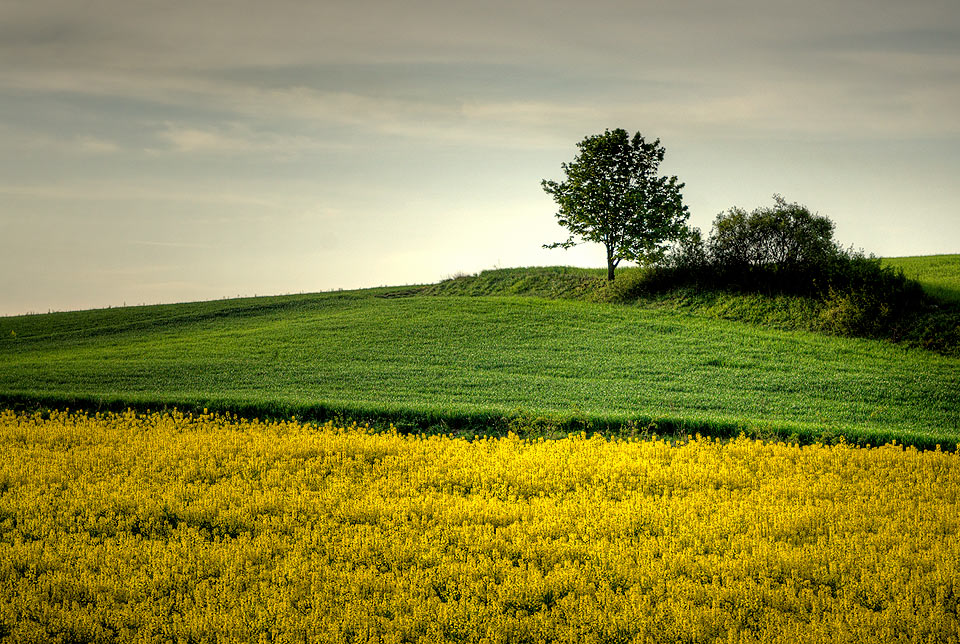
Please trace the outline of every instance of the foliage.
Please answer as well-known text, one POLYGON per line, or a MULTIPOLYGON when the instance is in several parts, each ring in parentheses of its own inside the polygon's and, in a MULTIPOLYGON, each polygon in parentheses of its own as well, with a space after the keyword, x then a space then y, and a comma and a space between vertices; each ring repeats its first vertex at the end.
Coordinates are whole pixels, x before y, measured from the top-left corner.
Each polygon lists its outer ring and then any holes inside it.
POLYGON ((825 330, 840 334, 868 336, 874 336, 896 326, 898 318, 914 310, 923 304, 922 290, 918 283, 907 281, 901 270, 883 266, 878 257, 866 257, 861 254, 849 254, 844 257, 838 270, 839 278, 835 277, 828 286, 828 292, 823 298, 825 305, 823 316, 825 330))
MULTIPOLYGON (((704 242, 698 230, 690 231, 661 262, 616 294, 620 300, 663 295, 675 290, 726 291, 743 294, 763 294, 768 297, 793 296, 810 300, 815 313, 787 326, 847 336, 886 339, 955 356, 960 355, 960 308, 952 298, 951 284, 960 284, 960 273, 947 257, 939 262, 935 278, 942 281, 926 285, 929 293, 946 297, 946 301, 932 299, 916 281, 907 278, 897 261, 885 261, 852 249, 841 249, 832 238, 834 224, 826 217, 811 214, 807 208, 774 195, 774 207, 759 208, 750 213, 737 207, 717 216, 709 238, 704 242)), ((916 272, 923 263, 905 263, 916 272)))
MULTIPOLYGON (((674 431, 696 430, 721 436, 762 427, 813 438, 826 427, 841 431, 852 441, 877 441, 879 436, 926 443, 960 441, 959 361, 883 343, 767 329, 650 306, 612 306, 603 303, 512 297, 383 297, 398 290, 338 293, 44 315, 0 319, 0 335, 16 329, 17 342, 0 342, 0 393, 56 404, 138 404, 141 408, 175 404, 259 413, 269 410, 313 418, 350 417, 390 419, 417 427, 446 424, 452 428, 504 426, 499 420, 521 409, 535 415, 564 415, 576 407, 598 424, 660 419, 674 431)), ((643 269, 622 272, 624 285, 643 269)), ((499 280, 496 273, 481 277, 489 285, 499 280)), ((507 275, 502 284, 516 283, 507 275)))
POLYGON ((774 206, 757 208, 750 213, 735 207, 715 218, 709 241, 709 255, 714 263, 729 270, 765 269, 790 273, 811 272, 829 264, 837 255, 838 250, 833 239, 834 224, 828 217, 813 214, 804 206, 788 202, 780 195, 774 195, 774 206))
POLYGON ((577 434, 557 440, 423 438, 347 427, 240 421, 215 416, 54 414, 48 418, 2 412, 0 427, 0 638, 13 642, 597 642, 960 642, 960 454, 889 446, 866 449, 841 444, 802 447, 740 438, 724 443, 696 437, 676 446, 657 440, 613 441, 577 434))
MULTIPOLYGON (((796 203, 789 203, 780 195, 774 195, 774 206, 757 208, 750 213, 737 206, 717 215, 708 238, 703 240, 699 230, 688 231, 659 265, 664 273, 653 280, 678 286, 694 285, 714 289, 731 288, 754 292, 825 296, 831 288, 858 287, 857 281, 868 277, 862 253, 841 249, 833 238, 834 224, 829 218, 811 213, 807 207, 796 203)), ((878 265, 866 267, 878 273, 878 265)))
POLYGON ((685 229, 688 213, 680 192, 684 185, 674 176, 658 176, 659 166, 666 152, 658 139, 649 144, 638 131, 632 138, 622 128, 587 137, 577 144, 579 151, 573 162, 561 164, 567 179, 561 182, 542 180, 542 187, 553 197, 559 208, 556 214, 558 223, 571 231, 566 241, 544 246, 548 248, 568 248, 582 241, 602 243, 605 247, 609 281, 614 281, 616 267, 624 260, 645 264, 661 259, 670 241, 678 238, 685 229))

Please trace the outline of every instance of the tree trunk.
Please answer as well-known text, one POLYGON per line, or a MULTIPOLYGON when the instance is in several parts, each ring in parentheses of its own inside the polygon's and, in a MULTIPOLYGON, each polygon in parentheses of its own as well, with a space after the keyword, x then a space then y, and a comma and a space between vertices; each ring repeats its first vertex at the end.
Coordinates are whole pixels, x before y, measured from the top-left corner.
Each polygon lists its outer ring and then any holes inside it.
POLYGON ((609 282, 613 282, 615 278, 615 265, 613 261, 613 258, 608 256, 608 271, 607 278, 609 282))

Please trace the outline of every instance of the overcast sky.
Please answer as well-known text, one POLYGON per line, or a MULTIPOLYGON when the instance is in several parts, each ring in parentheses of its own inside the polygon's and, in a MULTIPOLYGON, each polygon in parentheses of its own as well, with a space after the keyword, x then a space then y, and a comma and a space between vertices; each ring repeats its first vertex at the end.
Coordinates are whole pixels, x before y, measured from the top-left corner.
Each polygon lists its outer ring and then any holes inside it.
POLYGON ((776 192, 834 220, 839 241, 885 256, 960 252, 960 4, 955 0, 664 1, 300 0, 253 1, 3 0, 0 17, 0 314, 428 282, 493 267, 560 264, 602 266, 603 249, 543 250, 541 245, 565 238, 540 180, 562 178, 560 163, 571 160, 582 137, 618 127, 660 139, 667 152, 663 170, 680 178, 693 223, 707 232, 715 215, 735 205, 750 209, 771 203, 776 192))

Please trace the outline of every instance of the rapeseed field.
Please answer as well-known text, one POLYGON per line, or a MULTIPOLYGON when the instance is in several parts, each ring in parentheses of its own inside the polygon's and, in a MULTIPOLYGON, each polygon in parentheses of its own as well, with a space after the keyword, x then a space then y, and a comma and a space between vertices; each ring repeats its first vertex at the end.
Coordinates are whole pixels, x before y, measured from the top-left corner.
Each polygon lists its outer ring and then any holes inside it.
POLYGON ((960 642, 960 457, 955 451, 920 451, 899 446, 797 445, 740 439, 725 442, 693 437, 682 444, 573 435, 558 440, 404 435, 361 427, 254 421, 207 414, 27 414, 5 411, 0 420, 0 641, 21 642, 825 642, 960 642))

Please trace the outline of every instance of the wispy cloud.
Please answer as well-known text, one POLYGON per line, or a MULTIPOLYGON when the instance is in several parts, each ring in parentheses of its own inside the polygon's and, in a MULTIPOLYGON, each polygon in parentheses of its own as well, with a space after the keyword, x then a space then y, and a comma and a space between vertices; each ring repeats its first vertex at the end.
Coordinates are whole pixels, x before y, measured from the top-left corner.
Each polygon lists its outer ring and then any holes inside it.
POLYGON ((195 242, 173 241, 145 240, 132 240, 127 243, 133 245, 166 248, 203 249, 211 248, 211 244, 195 242))
POLYGON ((58 182, 23 184, 0 184, 0 196, 19 197, 27 197, 33 199, 65 201, 144 202, 184 202, 198 204, 249 206, 269 206, 275 203, 275 199, 270 195, 259 196, 249 191, 203 191, 187 189, 180 185, 158 185, 148 186, 114 182, 91 182, 66 183, 58 182))
POLYGON ((66 136, 55 136, 48 132, 36 130, 20 130, 0 124, 0 142, 8 150, 49 152, 69 156, 91 156, 115 154, 122 151, 122 147, 119 142, 91 134, 73 134, 66 136))
POLYGON ((76 145, 81 151, 92 154, 112 154, 120 151, 121 147, 115 142, 89 135, 85 135, 76 138, 76 145))
POLYGON ((248 139, 225 135, 220 132, 172 126, 168 125, 166 129, 159 134, 160 138, 170 143, 177 151, 191 153, 196 152, 207 153, 205 152, 228 153, 240 151, 249 151, 255 148, 248 139))
POLYGON ((291 136, 268 131, 258 131, 240 123, 203 127, 167 122, 158 132, 156 137, 167 146, 162 149, 150 149, 154 153, 166 150, 189 154, 252 154, 276 156, 288 158, 305 151, 341 149, 345 146, 307 136, 291 136))

